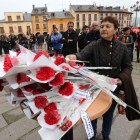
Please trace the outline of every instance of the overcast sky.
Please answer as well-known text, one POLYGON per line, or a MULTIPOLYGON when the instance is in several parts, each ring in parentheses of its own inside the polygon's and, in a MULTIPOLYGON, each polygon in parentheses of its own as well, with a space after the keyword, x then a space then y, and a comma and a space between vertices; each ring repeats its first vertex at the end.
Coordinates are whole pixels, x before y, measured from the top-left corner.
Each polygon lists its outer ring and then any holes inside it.
MULTIPOLYGON (((125 6, 125 8, 129 8, 130 11, 130 6, 134 5, 135 4, 137 0, 105 0, 93 0, 95 1, 87 0, 0 0, 1 1, 0 6, 0 19, 4 19, 4 12, 26 12, 31 13, 32 9, 32 5, 35 5, 35 7, 44 7, 46 3, 47 4, 48 10, 49 12, 54 11, 62 11, 62 9, 64 9, 68 10, 69 6, 70 2, 71 4, 72 5, 92 5, 94 1, 97 4, 95 5, 112 6, 121 6, 121 7, 125 6)), ((138 15, 139 17, 140 15, 140 11, 138 15)))

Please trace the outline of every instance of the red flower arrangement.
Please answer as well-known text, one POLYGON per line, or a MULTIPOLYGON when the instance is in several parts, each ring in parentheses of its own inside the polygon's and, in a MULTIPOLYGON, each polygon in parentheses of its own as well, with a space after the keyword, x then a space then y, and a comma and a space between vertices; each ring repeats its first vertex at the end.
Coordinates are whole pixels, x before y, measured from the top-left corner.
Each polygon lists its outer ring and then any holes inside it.
POLYGON ((55 77, 55 73, 53 69, 48 67, 44 67, 39 69, 41 70, 39 71, 37 71, 36 78, 42 81, 45 81, 51 79, 54 75, 55 77))
POLYGON ((65 66, 62 66, 63 69, 69 71, 69 68, 65 66))
POLYGON ((66 62, 65 58, 59 57, 58 56, 54 62, 54 64, 58 65, 57 66, 63 63, 67 63, 66 62))
POLYGON ((45 107, 44 111, 47 113, 51 111, 53 111, 57 110, 57 108, 56 103, 53 102, 51 103, 45 107))
POLYGON ((56 86, 63 84, 64 80, 63 79, 64 75, 62 73, 58 73, 55 77, 50 83, 51 85, 56 86))
POLYGON ((25 73, 18 73, 17 76, 17 83, 19 84, 23 82, 27 82, 31 80, 30 79, 25 73))
POLYGON ((24 87, 24 88, 27 92, 31 92, 35 87, 34 84, 31 84, 24 87))
POLYGON ((37 60, 43 53, 47 58, 49 58, 49 54, 46 52, 38 52, 35 56, 33 60, 33 61, 37 60))
POLYGON ((46 83, 41 83, 40 85, 43 89, 47 90, 47 91, 51 89, 52 87, 48 85, 50 84, 46 83))
POLYGON ((67 131, 72 125, 72 122, 69 120, 68 120, 67 116, 66 116, 63 121, 62 124, 63 125, 59 128, 63 131, 67 131))
POLYGON ((21 89, 18 89, 17 92, 18 97, 25 97, 21 89))
POLYGON ((45 90, 39 87, 33 90, 33 95, 40 94, 45 92, 45 90))
POLYGON ((71 95, 73 92, 73 84, 69 82, 65 82, 59 89, 59 94, 61 94, 67 96, 71 95))
POLYGON ((5 82, 1 79, 0 80, 0 91, 2 91, 4 87, 4 86, 1 85, 5 82))
POLYGON ((48 113, 47 111, 47 115, 46 113, 44 117, 46 123, 50 125, 53 125, 58 123, 61 119, 61 115, 56 111, 49 111, 48 113))
POLYGON ((37 98, 36 96, 34 100, 35 104, 35 105, 38 109, 45 108, 47 103, 48 103, 48 101, 46 97, 47 96, 37 96, 37 98))
POLYGON ((21 52, 22 51, 18 51, 16 56, 18 56, 21 52))
POLYGON ((8 72, 9 70, 10 69, 14 66, 12 64, 9 56, 5 56, 4 61, 4 68, 3 68, 5 72, 8 72))

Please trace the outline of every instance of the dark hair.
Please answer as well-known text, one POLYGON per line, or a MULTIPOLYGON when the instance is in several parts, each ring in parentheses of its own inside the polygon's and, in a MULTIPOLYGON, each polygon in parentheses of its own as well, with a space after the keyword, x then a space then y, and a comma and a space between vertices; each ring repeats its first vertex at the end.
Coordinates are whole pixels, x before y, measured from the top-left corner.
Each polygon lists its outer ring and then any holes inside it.
POLYGON ((53 30, 55 29, 58 30, 55 26, 53 30))
POLYGON ((71 21, 69 21, 68 24, 73 24, 74 27, 74 23, 71 21))
POLYGON ((110 16, 108 16, 104 18, 103 19, 101 22, 102 23, 106 21, 107 21, 114 24, 114 28, 117 29, 118 27, 118 22, 117 18, 110 16))
POLYGON ((88 28, 90 27, 86 25, 84 26, 83 26, 82 30, 86 29, 84 28, 88 28))
POLYGON ((126 27, 122 30, 125 32, 130 29, 131 31, 130 27, 126 27))

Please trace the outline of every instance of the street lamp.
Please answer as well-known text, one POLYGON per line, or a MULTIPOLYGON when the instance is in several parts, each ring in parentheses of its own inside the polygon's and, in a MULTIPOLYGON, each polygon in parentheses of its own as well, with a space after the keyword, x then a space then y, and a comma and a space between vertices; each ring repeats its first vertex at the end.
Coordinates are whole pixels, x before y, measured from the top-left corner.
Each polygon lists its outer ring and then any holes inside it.
POLYGON ((137 12, 139 12, 140 10, 139 1, 137 1, 135 5, 134 3, 134 5, 130 7, 131 12, 135 11, 136 12, 135 23, 135 28, 136 26, 137 16, 137 12))

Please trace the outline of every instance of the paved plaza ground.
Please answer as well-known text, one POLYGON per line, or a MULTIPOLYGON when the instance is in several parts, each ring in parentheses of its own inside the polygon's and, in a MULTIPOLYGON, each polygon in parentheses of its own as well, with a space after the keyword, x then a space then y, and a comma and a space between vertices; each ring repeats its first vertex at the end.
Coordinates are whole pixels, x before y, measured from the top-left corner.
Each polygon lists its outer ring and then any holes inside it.
MULTIPOLYGON (((11 106, 7 101, 5 97, 6 93, 7 95, 8 90, 7 88, 2 92, 0 92, 0 140, 41 140, 41 138, 38 133, 38 131, 40 128, 39 124, 35 121, 33 120, 29 120, 23 113, 18 105, 15 107, 11 106)), ((126 119, 125 115, 119 115, 117 109, 117 107, 114 114, 114 116, 112 130, 111 134, 110 136, 111 140, 140 140, 140 120, 133 121, 131 122, 126 119)), ((140 105, 140 63, 137 63, 133 62, 133 69, 132 76, 136 92, 138 97, 139 103, 140 105)), ((81 125, 76 125, 74 128, 74 140, 87 140, 86 133, 83 124, 79 124, 81 125)), ((98 127, 97 140, 102 140, 101 130, 102 126, 102 118, 98 118, 98 127)), ((134 56, 136 56, 136 52, 134 52, 134 56)))

